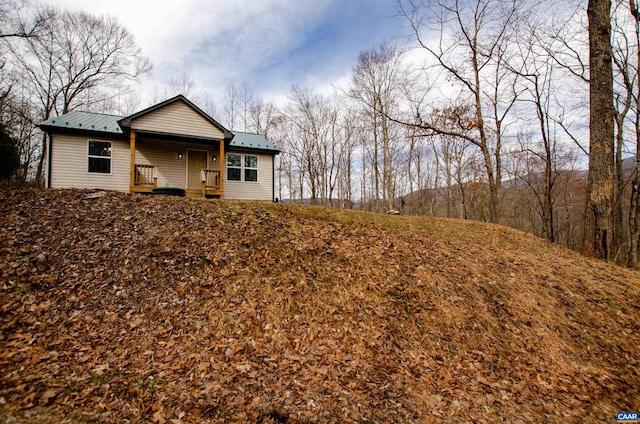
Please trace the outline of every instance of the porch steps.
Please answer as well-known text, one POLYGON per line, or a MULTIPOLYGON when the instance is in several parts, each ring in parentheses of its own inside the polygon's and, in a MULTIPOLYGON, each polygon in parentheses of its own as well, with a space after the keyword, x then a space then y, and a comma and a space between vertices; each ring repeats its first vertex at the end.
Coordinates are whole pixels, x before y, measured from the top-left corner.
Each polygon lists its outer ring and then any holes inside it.
POLYGON ((203 197, 202 192, 202 190, 198 189, 187 189, 186 192, 186 197, 189 198, 201 198, 203 197))
MULTIPOLYGON (((186 197, 189 198, 203 198, 203 193, 201 189, 187 189, 186 192, 186 197)), ((217 190, 207 190, 207 198, 222 198, 222 193, 221 193, 217 190)))

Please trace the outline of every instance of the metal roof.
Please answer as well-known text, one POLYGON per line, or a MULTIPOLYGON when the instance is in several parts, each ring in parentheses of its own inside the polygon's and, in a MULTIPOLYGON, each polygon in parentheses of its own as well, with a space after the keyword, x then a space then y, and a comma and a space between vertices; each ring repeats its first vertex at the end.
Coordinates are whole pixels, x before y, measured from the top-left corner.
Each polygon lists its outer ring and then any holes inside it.
MULTIPOLYGON (((58 117, 51 118, 39 124, 42 129, 64 129, 68 130, 94 132, 120 136, 124 135, 123 131, 118 122, 127 117, 79 111, 73 111, 58 117)), ((233 131, 235 132, 230 133, 234 135, 229 145, 231 148, 260 150, 279 153, 280 149, 259 134, 233 131)))
POLYGON ((236 136, 231 140, 230 147, 244 148, 249 149, 256 149, 280 152, 279 148, 260 135, 255 133, 235 132, 231 132, 236 136))
POLYGON ((122 119, 122 116, 111 115, 87 112, 79 111, 73 111, 58 117, 51 118, 39 124, 39 126, 47 128, 56 128, 78 130, 82 130, 105 133, 108 134, 123 135, 123 132, 117 121, 122 119))

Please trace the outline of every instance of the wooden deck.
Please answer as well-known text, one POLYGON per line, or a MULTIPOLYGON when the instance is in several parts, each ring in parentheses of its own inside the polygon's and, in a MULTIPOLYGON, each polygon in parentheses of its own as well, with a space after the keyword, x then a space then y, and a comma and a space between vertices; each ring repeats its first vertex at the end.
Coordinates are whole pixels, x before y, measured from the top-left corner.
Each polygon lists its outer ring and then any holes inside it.
MULTIPOLYGON (((186 189, 186 198, 197 198, 222 199, 224 198, 224 194, 222 190, 212 189, 207 189, 205 194, 201 189, 186 189)), ((148 187, 130 186, 130 193, 148 194, 152 193, 153 187, 148 187)))
MULTIPOLYGON (((203 169, 201 172, 201 188, 196 188, 186 189, 186 197, 191 198, 224 198, 223 183, 218 170, 203 169)), ((157 180, 158 170, 156 165, 145 165, 135 164, 134 184, 130 186, 130 193, 151 193, 157 186, 157 180)))

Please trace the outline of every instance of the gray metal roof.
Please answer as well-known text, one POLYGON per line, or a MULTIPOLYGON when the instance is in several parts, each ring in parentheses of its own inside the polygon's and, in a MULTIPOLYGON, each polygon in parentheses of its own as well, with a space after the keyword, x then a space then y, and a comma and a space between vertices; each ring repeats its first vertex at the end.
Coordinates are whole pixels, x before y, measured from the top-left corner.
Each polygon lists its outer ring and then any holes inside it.
POLYGON ((230 143, 230 147, 244 148, 249 149, 256 149, 272 151, 276 152, 280 152, 279 148, 260 135, 259 134, 251 133, 239 132, 233 131, 234 137, 230 143))
POLYGON ((122 119, 122 116, 110 115, 79 111, 73 111, 58 117, 51 118, 39 124, 39 126, 47 128, 56 128, 78 130, 82 130, 98 132, 109 134, 123 135, 123 132, 117 121, 122 119))
MULTIPOLYGON (((124 133, 118 122, 126 118, 121 116, 78 111, 73 111, 60 116, 52 118, 40 123, 39 126, 44 129, 63 129, 77 131, 82 131, 97 132, 112 135, 122 136, 124 133)), ((279 153, 280 149, 259 134, 242 132, 231 132, 234 136, 230 143, 230 148, 247 149, 254 149, 279 153)))

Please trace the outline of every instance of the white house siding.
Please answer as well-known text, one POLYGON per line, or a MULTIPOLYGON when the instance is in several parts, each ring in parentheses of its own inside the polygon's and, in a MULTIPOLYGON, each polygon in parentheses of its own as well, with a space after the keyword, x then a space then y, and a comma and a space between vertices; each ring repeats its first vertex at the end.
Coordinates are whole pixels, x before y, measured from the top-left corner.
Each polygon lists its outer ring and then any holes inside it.
MULTIPOLYGON (((272 201, 273 185, 273 164, 271 155, 248 153, 241 154, 250 154, 258 156, 258 182, 233 181, 229 181, 225 171, 224 194, 225 199, 238 199, 261 200, 272 201)), ((230 149, 227 153, 236 153, 230 149)))
POLYGON ((53 138, 52 149, 51 188, 90 188, 129 191, 129 178, 130 154, 128 141, 118 141, 104 137, 93 137, 55 134, 53 138), (112 141, 111 174, 88 173, 88 140, 112 141))
POLYGON ((219 142, 215 142, 215 147, 204 144, 172 141, 156 140, 145 139, 136 142, 136 155, 135 164, 157 165, 157 187, 164 187, 169 186, 174 187, 187 188, 187 149, 206 151, 208 156, 208 167, 211 169, 218 169, 218 163, 212 161, 212 155, 218 156, 218 150, 219 142), (182 159, 177 158, 180 151, 183 155, 182 159))
MULTIPOLYGON (((130 158, 129 141, 115 140, 108 137, 95 137, 55 134, 53 138, 51 180, 51 188, 83 188, 115 190, 129 192, 130 175, 129 170, 130 158), (88 173, 88 140, 112 141, 111 174, 88 173)), ((136 164, 158 165, 157 175, 159 187, 169 186, 187 188, 187 155, 189 149, 208 151, 208 169, 219 169, 219 162, 211 160, 213 156, 218 156, 218 142, 212 142, 216 145, 161 140, 141 139, 136 142, 136 164), (183 152, 183 159, 178 159, 178 152, 183 152)), ((258 158, 258 182, 228 181, 225 171, 224 196, 228 199, 272 200, 273 174, 272 155, 256 154, 258 158)))
POLYGON ((224 138, 223 132, 209 121, 192 109, 185 103, 181 101, 177 101, 133 120, 130 127, 135 130, 156 132, 208 138, 215 138, 220 139, 224 138))

